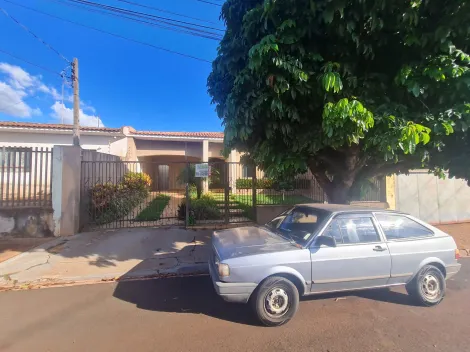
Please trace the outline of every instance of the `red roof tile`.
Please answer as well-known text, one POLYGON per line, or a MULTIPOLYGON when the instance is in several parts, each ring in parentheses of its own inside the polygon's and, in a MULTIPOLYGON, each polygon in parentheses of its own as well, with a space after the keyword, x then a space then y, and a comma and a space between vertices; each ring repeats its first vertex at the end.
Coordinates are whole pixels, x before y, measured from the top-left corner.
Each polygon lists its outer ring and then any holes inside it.
MULTIPOLYGON (((22 128, 29 129, 44 129, 63 130, 61 131, 68 130, 72 130, 74 125, 62 124, 50 124, 38 123, 20 122, 0 121, 0 127, 22 128)), ((113 132, 118 133, 122 130, 118 128, 94 127, 87 127, 83 126, 80 128, 82 131, 105 132, 113 132)))
POLYGON ((132 134, 139 135, 159 136, 168 137, 177 137, 202 138, 224 138, 224 134, 221 132, 169 132, 147 131, 134 131, 136 132, 132 132, 132 134))
MULTIPOLYGON (((137 131, 131 127, 129 127, 129 132, 134 135, 162 137, 189 138, 199 138, 220 139, 224 137, 223 132, 169 132, 147 131, 137 131)), ((0 128, 13 128, 36 129, 45 129, 61 131, 70 131, 73 129, 73 125, 63 124, 48 124, 40 123, 20 122, 0 121, 0 128)), ((86 127, 82 126, 80 131, 89 132, 101 132, 118 133, 123 132, 121 128, 91 127, 86 127)))

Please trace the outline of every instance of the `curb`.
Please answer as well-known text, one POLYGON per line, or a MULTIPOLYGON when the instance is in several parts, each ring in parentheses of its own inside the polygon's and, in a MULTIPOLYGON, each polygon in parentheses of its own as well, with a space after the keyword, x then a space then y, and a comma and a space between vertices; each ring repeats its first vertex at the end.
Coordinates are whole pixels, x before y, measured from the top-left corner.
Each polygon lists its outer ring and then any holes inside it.
POLYGON ((183 265, 175 268, 164 270, 144 270, 135 272, 110 274, 98 276, 83 276, 75 277, 53 278, 42 277, 34 281, 19 282, 9 285, 0 285, 0 292, 26 290, 57 287, 63 287, 85 285, 101 283, 126 282, 130 281, 143 280, 158 279, 175 277, 198 276, 204 276, 209 274, 208 263, 197 263, 192 265, 183 265))

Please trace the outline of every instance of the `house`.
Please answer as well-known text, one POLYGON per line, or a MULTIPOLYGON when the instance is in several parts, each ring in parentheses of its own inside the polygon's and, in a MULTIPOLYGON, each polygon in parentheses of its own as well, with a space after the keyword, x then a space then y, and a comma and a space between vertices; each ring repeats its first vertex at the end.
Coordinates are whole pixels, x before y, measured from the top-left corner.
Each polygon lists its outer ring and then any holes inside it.
MULTIPOLYGON (((223 142, 223 132, 172 132, 140 131, 128 126, 118 128, 94 127, 80 127, 80 142, 83 149, 96 151, 102 153, 118 156, 122 160, 135 167, 137 171, 143 171, 151 176, 153 190, 182 190, 185 186, 178 181, 177 177, 188 163, 211 162, 214 168, 221 170, 226 162, 235 163, 240 162, 240 154, 233 150, 227 159, 222 156, 223 142)), ((2 164, 18 170, 18 184, 23 179, 27 181, 29 177, 28 173, 31 168, 36 169, 35 164, 43 161, 41 157, 37 160, 33 155, 38 148, 51 148, 55 145, 72 145, 73 125, 16 122, 0 122, 0 157, 2 164)), ((248 169, 242 166, 236 168, 232 163, 229 168, 235 188, 235 178, 248 177, 248 169)), ((43 164, 51 162, 50 156, 46 156, 43 164)), ((204 187, 209 188, 208 184, 204 182, 204 187)), ((49 182, 50 174, 45 176, 49 182)))

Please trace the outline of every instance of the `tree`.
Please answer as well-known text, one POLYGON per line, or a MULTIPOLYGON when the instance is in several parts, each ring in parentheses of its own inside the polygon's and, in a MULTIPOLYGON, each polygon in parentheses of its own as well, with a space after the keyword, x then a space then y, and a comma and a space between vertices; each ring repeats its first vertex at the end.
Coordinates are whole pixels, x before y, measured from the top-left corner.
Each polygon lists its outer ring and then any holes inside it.
POLYGON ((470 2, 458 0, 407 0, 403 1, 361 0, 226 0, 221 14, 227 28, 208 80, 208 89, 225 129, 225 145, 246 153, 269 174, 295 174, 309 168, 325 191, 330 202, 346 203, 353 189, 358 187, 362 181, 377 176, 407 172, 412 168, 429 167, 439 174, 444 169, 459 169, 454 174, 469 179, 470 171, 469 158, 454 159, 461 146, 469 149, 470 76, 469 72, 470 2))

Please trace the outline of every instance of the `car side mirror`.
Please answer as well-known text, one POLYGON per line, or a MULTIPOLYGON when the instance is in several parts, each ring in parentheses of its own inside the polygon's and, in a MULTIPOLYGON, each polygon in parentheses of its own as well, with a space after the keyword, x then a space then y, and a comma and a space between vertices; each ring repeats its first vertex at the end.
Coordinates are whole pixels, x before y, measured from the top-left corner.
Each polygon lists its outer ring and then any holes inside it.
POLYGON ((324 245, 330 247, 335 247, 337 246, 335 238, 331 236, 325 235, 323 235, 316 238, 315 245, 319 247, 322 245, 324 245))

